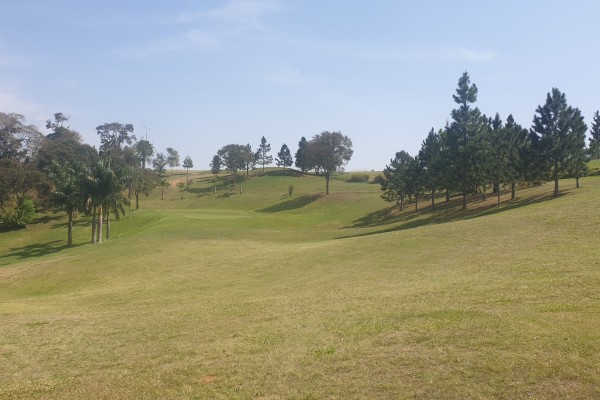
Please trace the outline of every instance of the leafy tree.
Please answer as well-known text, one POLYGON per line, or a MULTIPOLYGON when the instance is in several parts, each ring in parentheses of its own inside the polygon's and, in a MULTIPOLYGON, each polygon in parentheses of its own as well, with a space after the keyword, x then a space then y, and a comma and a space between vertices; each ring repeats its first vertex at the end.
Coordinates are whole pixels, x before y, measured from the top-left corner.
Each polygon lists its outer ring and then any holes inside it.
POLYGON ((295 155, 295 166, 300 169, 301 173, 304 175, 309 169, 309 167, 306 158, 306 147, 308 143, 305 137, 302 137, 298 144, 298 149, 295 155))
POLYGON ((233 144, 228 145, 224 146, 219 150, 217 154, 221 160, 221 164, 225 166, 227 170, 231 172, 233 181, 233 185, 235 188, 235 181, 238 170, 246 166, 246 162, 245 155, 247 151, 247 147, 243 145, 233 144))
POLYGON ((154 146, 146 139, 141 139, 135 144, 134 149, 136 155, 141 163, 142 168, 144 169, 146 168, 146 164, 150 159, 154 153, 154 146))
POLYGON ((139 200, 140 194, 145 194, 143 195, 148 196, 152 191, 159 183, 159 178, 156 174, 151 171, 147 169, 141 169, 137 168, 130 171, 131 175, 130 178, 131 188, 135 198, 136 209, 139 209, 139 200))
POLYGON ((81 164, 72 165, 68 162, 60 164, 55 162, 51 166, 52 171, 50 177, 54 185, 54 190, 51 198, 53 203, 63 209, 68 214, 68 237, 67 242, 70 247, 72 244, 72 240, 73 220, 76 213, 85 209, 86 197, 82 182, 84 170, 81 164))
POLYGON ((326 194, 329 194, 329 185, 331 174, 340 169, 350 160, 353 153, 351 140, 339 132, 331 132, 325 131, 313 137, 306 147, 305 155, 315 167, 322 171, 326 180, 326 194))
POLYGON ((481 177, 477 162, 478 158, 478 142, 483 136, 483 132, 486 127, 486 121, 477 107, 472 109, 471 104, 476 102, 478 90, 476 84, 471 84, 469 76, 466 71, 459 80, 457 89, 453 99, 460 107, 451 111, 452 121, 446 130, 445 144, 451 164, 449 166, 452 170, 450 174, 454 179, 450 183, 459 190, 462 196, 462 209, 466 211, 466 203, 467 195, 475 190, 476 186, 481 182, 481 177))
POLYGON ((589 146, 589 151, 592 158, 596 159, 600 158, 600 115, 599 111, 596 111, 593 117, 593 120, 590 131, 589 146))
POLYGON ((26 125, 24 115, 13 113, 8 114, 0 112, 0 159, 9 159, 17 161, 26 161, 34 157, 37 149, 37 146, 42 136, 34 125, 26 125))
POLYGON ((186 186, 184 182, 178 182, 176 185, 180 191, 181 199, 183 199, 183 193, 185 189, 186 186))
POLYGON ((291 166, 293 164, 293 160, 289 149, 287 145, 284 143, 281 148, 279 152, 277 153, 276 164, 277 166, 281 166, 284 169, 291 166))
POLYGON ((579 110, 568 105, 565 94, 560 92, 557 88, 553 88, 547 95, 545 104, 537 107, 533 122, 532 132, 539 136, 542 150, 546 160, 549 161, 552 167, 552 173, 555 185, 554 190, 554 196, 559 195, 559 170, 568 166, 569 160, 573 158, 581 149, 586 144, 581 142, 581 131, 585 135, 587 127, 579 110))
POLYGON ((167 180, 163 176, 166 170, 166 166, 169 164, 168 158, 162 153, 158 153, 155 157, 153 161, 153 167, 159 179, 159 184, 161 187, 161 200, 164 200, 164 188, 169 186, 167 180))
POLYGON ((100 155, 111 155, 115 156, 119 155, 123 145, 131 145, 136 139, 135 135, 133 134, 134 128, 132 124, 123 124, 116 122, 111 123, 106 123, 96 127, 97 133, 100 137, 100 155))
POLYGON ((256 159, 259 164, 262 165, 263 173, 265 169, 265 165, 270 165, 273 161, 273 157, 269 153, 271 150, 271 145, 269 144, 264 136, 262 136, 260 144, 256 154, 256 159))
POLYGON ((573 113, 571 121, 572 127, 572 131, 570 140, 571 144, 571 150, 566 161, 566 171, 568 174, 576 179, 576 187, 580 189, 580 183, 579 179, 586 174, 588 170, 586 162, 586 157, 585 138, 587 127, 581 114, 580 110, 576 108, 573 113))
POLYGON ((35 197, 40 192, 45 192, 47 188, 45 176, 31 164, 23 164, 14 160, 5 159, 0 161, 0 222, 6 222, 11 223, 15 222, 15 217, 20 211, 24 210, 24 203, 27 198, 35 197))
POLYGON ((491 129, 489 129, 490 159, 491 172, 494 179, 494 187, 497 197, 497 205, 501 205, 501 184, 505 181, 507 174, 507 170, 509 143, 509 139, 507 136, 507 131, 504 127, 503 122, 497 112, 494 119, 491 122, 491 129))
POLYGON ((216 192, 216 183, 217 177, 221 169, 221 165, 222 163, 221 159, 219 155, 214 155, 212 161, 210 162, 211 172, 214 176, 214 185, 215 183, 214 189, 215 194, 216 192))
POLYGON ((178 151, 170 147, 166 149, 167 153, 167 159, 169 167, 172 168, 178 167, 180 164, 180 159, 178 151))
POLYGON ((153 168, 157 174, 158 176, 162 176, 166 171, 166 167, 169 163, 168 159, 165 155, 165 154, 161 152, 156 155, 152 162, 153 168))
POLYGON ((246 177, 250 176, 249 175, 249 171, 250 169, 254 169, 254 167, 256 163, 256 158, 254 153, 253 152, 250 144, 247 144, 243 150, 242 148, 242 155, 245 171, 246 169, 246 177))
POLYGON ((184 159, 183 166, 186 170, 186 186, 188 190, 191 182, 189 179, 189 169, 193 168, 193 162, 190 156, 189 155, 184 159))
POLYGON ((55 113, 53 121, 49 119, 45 126, 52 131, 42 139, 36 157, 37 165, 40 170, 51 170, 54 163, 60 164, 67 163, 72 165, 81 164, 93 165, 98 159, 98 154, 95 148, 83 142, 80 134, 69 127, 63 125, 69 119, 61 113, 55 113))

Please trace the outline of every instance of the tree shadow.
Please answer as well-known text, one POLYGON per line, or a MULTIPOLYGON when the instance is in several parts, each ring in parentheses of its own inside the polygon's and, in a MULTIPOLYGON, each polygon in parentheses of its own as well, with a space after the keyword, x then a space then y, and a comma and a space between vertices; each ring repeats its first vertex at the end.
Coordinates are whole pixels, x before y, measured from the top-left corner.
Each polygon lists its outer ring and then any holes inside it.
POLYGON ((83 243, 72 245, 70 246, 61 240, 56 240, 44 243, 37 243, 31 244, 21 247, 10 248, 7 257, 14 257, 18 259, 25 259, 35 257, 40 257, 59 252, 65 249, 77 247, 83 245, 83 243))
POLYGON ((258 175, 265 176, 285 176, 298 177, 302 176, 301 172, 293 169, 287 169, 283 170, 273 170, 262 172, 258 175))
POLYGON ((324 194, 313 194, 309 195, 306 195, 277 204, 258 210, 258 212, 273 213, 296 209, 304 207, 314 202, 320 198, 324 197, 324 194))
POLYGON ((461 199, 454 199, 447 204, 436 205, 435 209, 429 206, 418 211, 408 210, 401 211, 395 206, 372 212, 363 217, 354 220, 352 225, 339 228, 344 229, 370 228, 391 225, 387 228, 369 232, 338 237, 338 239, 359 236, 366 236, 416 228, 427 225, 440 224, 483 217, 535 204, 553 200, 571 193, 563 193, 557 197, 550 193, 544 193, 524 198, 505 201, 499 206, 490 200, 469 203, 467 210, 463 211, 461 199))

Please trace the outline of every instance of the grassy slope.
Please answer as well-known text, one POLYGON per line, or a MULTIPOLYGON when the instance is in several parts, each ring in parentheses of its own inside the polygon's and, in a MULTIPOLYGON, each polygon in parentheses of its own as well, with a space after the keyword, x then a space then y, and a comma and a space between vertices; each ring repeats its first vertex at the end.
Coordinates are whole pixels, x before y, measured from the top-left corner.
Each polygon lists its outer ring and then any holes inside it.
MULTIPOLYGON (((194 185, 181 201, 175 188, 168 189, 164 202, 156 194, 142 201, 142 209, 113 225, 113 239, 100 245, 88 245, 88 228, 83 222, 75 229, 76 248, 63 248, 66 232, 61 214, 51 215, 26 230, 0 234, 0 398, 261 398, 265 399, 378 398, 600 398, 600 251, 598 247, 600 177, 583 178, 583 189, 574 189, 571 180, 562 183, 565 194, 553 200, 550 186, 519 191, 519 199, 495 209, 492 201, 474 203, 465 215, 451 205, 416 213, 411 210, 401 213, 379 199, 376 185, 332 181, 333 196, 314 195, 324 190, 323 178, 285 176, 271 170, 269 175, 244 182, 244 194, 220 186, 216 196, 206 175, 194 173, 194 185), (291 183, 296 188, 291 199, 286 194, 291 183)), ((173 183, 184 176, 174 173, 173 183)))

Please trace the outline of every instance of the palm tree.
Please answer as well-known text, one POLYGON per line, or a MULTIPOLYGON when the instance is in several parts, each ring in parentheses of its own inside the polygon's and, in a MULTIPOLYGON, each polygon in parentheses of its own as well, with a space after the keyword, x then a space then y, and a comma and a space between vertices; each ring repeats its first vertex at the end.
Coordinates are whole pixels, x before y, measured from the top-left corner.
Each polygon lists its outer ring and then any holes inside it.
POLYGON ((54 183, 55 189, 52 193, 52 199, 53 203, 61 207, 68 215, 68 245, 72 246, 72 239, 73 219, 75 214, 85 208, 85 195, 81 183, 82 169, 80 165, 72 166, 67 162, 62 165, 55 163, 52 166, 51 178, 54 183))

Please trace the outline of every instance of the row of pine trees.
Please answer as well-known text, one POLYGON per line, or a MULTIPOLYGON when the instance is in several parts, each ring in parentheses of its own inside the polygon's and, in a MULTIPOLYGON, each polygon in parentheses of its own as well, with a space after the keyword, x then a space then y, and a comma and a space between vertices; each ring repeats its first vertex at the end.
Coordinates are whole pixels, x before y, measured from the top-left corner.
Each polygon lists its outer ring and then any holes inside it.
POLYGON ((432 207, 435 207, 436 192, 444 191, 447 202, 454 193, 462 196, 462 210, 467 209, 467 198, 480 192, 485 197, 488 191, 495 193, 499 205, 501 191, 508 187, 514 200, 517 186, 521 184, 538 184, 552 179, 555 183, 554 194, 559 195, 559 177, 570 176, 575 178, 579 188, 579 178, 586 173, 586 161, 591 157, 597 158, 600 152, 600 115, 596 111, 591 129, 590 147, 586 148, 585 140, 587 128, 580 110, 568 105, 565 94, 555 88, 547 95, 546 102, 536 109, 532 126, 529 130, 516 123, 511 114, 504 120, 497 114, 492 118, 485 116, 474 104, 477 100, 478 90, 466 71, 460 78, 453 99, 458 106, 451 113, 451 121, 442 129, 436 131, 432 128, 423 142, 417 155, 412 156, 405 151, 399 151, 385 168, 382 183, 382 197, 388 201, 396 201, 402 210, 406 201, 414 201, 417 210, 419 200, 426 196, 430 198, 432 207))

